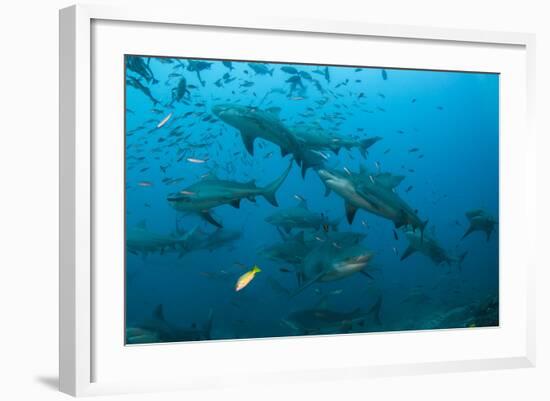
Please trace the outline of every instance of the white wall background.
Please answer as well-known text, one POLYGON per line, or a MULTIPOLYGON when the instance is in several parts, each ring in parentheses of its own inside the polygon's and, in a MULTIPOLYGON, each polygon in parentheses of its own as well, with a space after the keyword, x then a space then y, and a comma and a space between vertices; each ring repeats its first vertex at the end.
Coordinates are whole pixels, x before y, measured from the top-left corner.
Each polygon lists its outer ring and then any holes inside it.
MULTIPOLYGON (((57 393, 57 282, 58 240, 58 9, 70 5, 72 1, 56 0, 3 0, 0 11, 0 262, 0 400, 55 400, 67 397, 57 393)), ((461 0, 457 1, 431 0, 339 0, 335 1, 291 0, 252 1, 230 0, 184 1, 156 0, 147 2, 157 7, 176 4, 192 13, 193 9, 204 8, 214 13, 236 12, 245 13, 255 9, 264 14, 401 24, 532 32, 537 34, 537 127, 539 138, 538 172, 539 262, 537 275, 538 289, 538 367, 533 369, 375 379, 358 382, 336 382, 301 386, 192 394, 170 393, 122 397, 134 400, 209 399, 220 400, 368 399, 447 400, 510 399, 548 400, 550 396, 550 327, 548 286, 550 278, 546 254, 549 223, 547 183, 550 169, 548 116, 550 112, 548 97, 550 69, 550 27, 546 1, 461 0)), ((134 4, 139 0, 96 0, 97 3, 134 4)))

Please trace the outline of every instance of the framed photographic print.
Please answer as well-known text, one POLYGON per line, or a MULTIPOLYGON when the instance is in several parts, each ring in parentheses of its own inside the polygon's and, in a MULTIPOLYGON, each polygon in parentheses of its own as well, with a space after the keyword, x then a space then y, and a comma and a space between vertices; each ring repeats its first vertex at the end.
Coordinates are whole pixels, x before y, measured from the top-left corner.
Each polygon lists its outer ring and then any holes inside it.
POLYGON ((529 126, 532 103, 534 40, 531 35, 285 19, 191 16, 150 10, 76 6, 61 11, 60 30, 61 106, 60 390, 75 395, 231 386, 243 374, 269 384, 343 377, 533 366, 533 260, 529 259, 534 220, 534 138, 529 126))

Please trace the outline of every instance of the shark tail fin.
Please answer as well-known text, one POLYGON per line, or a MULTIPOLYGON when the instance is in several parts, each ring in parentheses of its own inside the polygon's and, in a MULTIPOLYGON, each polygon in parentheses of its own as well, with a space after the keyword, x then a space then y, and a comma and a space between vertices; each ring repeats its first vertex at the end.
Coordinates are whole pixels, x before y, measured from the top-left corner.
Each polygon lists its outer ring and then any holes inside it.
POLYGON ((292 161, 285 171, 280 177, 270 184, 266 186, 263 190, 262 195, 268 202, 277 207, 278 203, 276 197, 276 193, 285 180, 289 173, 292 167, 292 161))
POLYGON ((376 137, 373 137, 361 140, 360 143, 359 150, 363 158, 367 158, 366 157, 368 153, 368 149, 377 142, 382 139, 382 138, 378 136, 374 136, 376 137))

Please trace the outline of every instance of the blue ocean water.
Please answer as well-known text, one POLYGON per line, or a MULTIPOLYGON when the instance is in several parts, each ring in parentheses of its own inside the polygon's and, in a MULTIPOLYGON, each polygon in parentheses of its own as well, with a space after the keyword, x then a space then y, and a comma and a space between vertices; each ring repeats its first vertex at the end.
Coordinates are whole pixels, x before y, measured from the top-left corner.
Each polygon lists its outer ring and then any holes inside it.
MULTIPOLYGON (((137 56, 126 56, 126 343, 141 343, 448 328, 498 326, 498 315, 499 115, 499 78, 497 74, 249 62, 137 56), (333 190, 328 196, 319 170, 331 171, 347 182, 354 179, 361 194, 378 184, 378 177, 386 173, 399 178, 397 186, 382 189, 398 196, 426 228, 400 223, 359 207, 350 225, 345 210, 345 197, 333 190), (338 145, 341 137, 356 141, 381 137, 362 154, 358 145, 337 152, 328 146, 313 148, 304 140, 294 142, 321 163, 308 168, 303 178, 297 148, 290 147, 284 157, 280 145, 260 137, 268 131, 293 136, 301 127, 312 125, 338 145), (334 238, 349 231, 365 236, 352 245, 372 253, 363 270, 329 282, 302 274, 317 251, 320 259, 336 258, 352 246, 334 238), (211 190, 216 182, 250 183, 262 188, 282 176, 290 164, 291 170, 276 192, 277 207, 261 196, 243 196, 237 209, 223 192, 211 190), (336 223, 306 229, 299 224, 287 230, 266 221, 272 214, 301 206, 323 221, 336 223), (222 105, 227 109, 245 110, 237 124, 255 124, 260 127, 252 155, 247 149, 238 128, 224 120, 214 107, 222 105), (180 211, 168 200, 184 198, 193 206, 206 190, 196 185, 204 182, 220 206, 180 211), (294 244, 300 251, 291 263, 267 252, 275 244, 294 244), (406 232, 413 229, 420 237, 420 247, 435 243, 439 246, 403 258, 409 245, 406 232), (257 265, 261 270, 242 290, 236 291, 237 280, 257 265), (470 226, 493 221, 488 233, 477 230, 462 238, 470 226), (200 216, 208 211, 215 223, 200 216)), ((372 207, 379 211, 387 205, 376 197, 372 207)))

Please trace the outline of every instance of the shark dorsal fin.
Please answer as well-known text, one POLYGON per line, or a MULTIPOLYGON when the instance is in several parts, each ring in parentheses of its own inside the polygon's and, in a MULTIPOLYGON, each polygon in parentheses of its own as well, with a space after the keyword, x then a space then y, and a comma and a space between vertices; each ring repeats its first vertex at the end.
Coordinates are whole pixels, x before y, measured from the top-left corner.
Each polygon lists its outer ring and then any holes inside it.
POLYGON ((161 321, 165 321, 165 319, 163 310, 163 306, 162 304, 158 304, 153 313, 153 317, 157 320, 161 321))
POLYGON ((389 189, 392 189, 399 185, 404 179, 406 177, 399 175, 393 175, 389 173, 380 173, 375 176, 375 182, 389 189))
POLYGON ((276 116, 279 116, 281 109, 280 107, 269 107, 271 108, 267 108, 266 111, 276 116))
POLYGON ((146 228, 147 230, 147 224, 145 219, 141 220, 137 223, 137 228, 145 230, 146 228))

